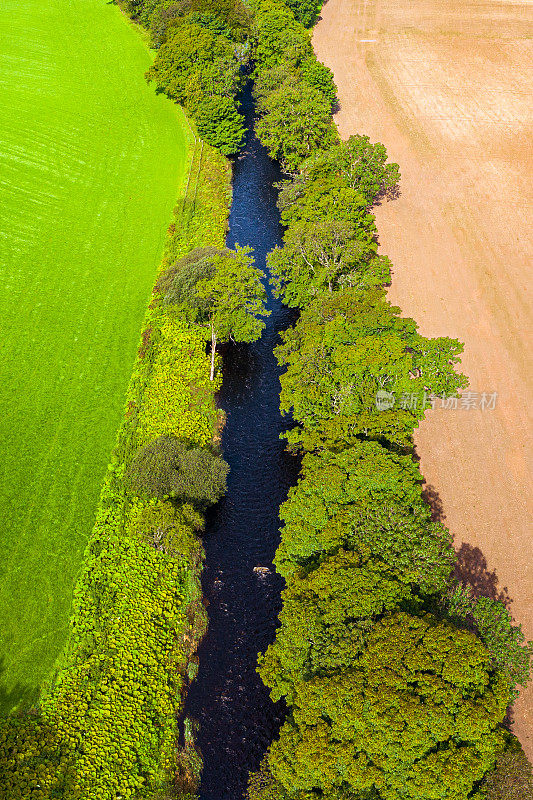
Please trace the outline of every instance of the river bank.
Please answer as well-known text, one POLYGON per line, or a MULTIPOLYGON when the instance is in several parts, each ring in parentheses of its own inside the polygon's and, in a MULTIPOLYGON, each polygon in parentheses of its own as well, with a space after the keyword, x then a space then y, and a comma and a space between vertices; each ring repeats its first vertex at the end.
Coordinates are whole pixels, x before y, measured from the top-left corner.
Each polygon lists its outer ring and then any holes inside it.
MULTIPOLYGON (((200 800, 233 800, 244 795, 249 771, 256 769, 271 739, 277 735, 282 718, 282 709, 273 705, 256 671, 257 654, 273 640, 280 604, 281 580, 272 567, 272 560, 279 541, 279 505, 285 500, 289 487, 295 483, 299 466, 297 458, 289 455, 278 435, 288 426, 279 413, 279 370, 273 352, 281 331, 293 321, 294 313, 272 297, 269 289, 268 307, 272 312, 260 340, 251 346, 227 345, 224 350, 223 383, 216 400, 227 416, 220 446, 231 468, 226 495, 209 515, 203 540, 206 553, 203 587, 209 619, 209 629, 199 649, 200 671, 187 696, 186 714, 200 721, 197 742, 204 760, 200 800)), ((233 195, 226 246, 252 245, 257 266, 264 270, 266 254, 282 240, 274 185, 282 176, 254 134, 254 109, 249 84, 243 102, 248 131, 244 149, 233 164, 233 195)))
MULTIPOLYGON (((421 332, 429 336, 457 336, 466 346, 461 360, 473 393, 470 408, 430 412, 414 436, 423 471, 437 512, 454 535, 461 578, 470 581, 479 592, 504 599, 528 638, 533 636, 533 576, 531 528, 531 448, 527 443, 531 429, 530 396, 532 392, 529 335, 532 326, 531 309, 526 300, 529 285, 531 197, 527 182, 532 170, 526 147, 530 104, 526 103, 530 44, 525 34, 530 13, 524 4, 491 3, 489 12, 474 5, 424 3, 423 9, 386 2, 363 3, 356 0, 328 0, 313 36, 316 55, 333 70, 339 90, 340 109, 335 118, 342 137, 362 131, 385 144, 391 158, 401 164, 401 197, 375 208, 382 252, 390 256, 395 268, 389 298, 420 323, 421 332), (481 409, 482 393, 497 394, 496 407, 481 409)), ((533 754, 533 687, 524 690, 514 708, 514 728, 530 758, 533 754)))

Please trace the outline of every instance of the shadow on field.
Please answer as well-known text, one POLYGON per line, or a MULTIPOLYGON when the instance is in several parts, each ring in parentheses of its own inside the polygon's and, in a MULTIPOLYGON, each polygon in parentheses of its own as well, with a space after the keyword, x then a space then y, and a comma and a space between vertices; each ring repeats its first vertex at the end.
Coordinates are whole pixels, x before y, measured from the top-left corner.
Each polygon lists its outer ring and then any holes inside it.
POLYGON ((39 696, 39 688, 26 685, 17 682, 14 686, 8 689, 4 683, 4 673, 6 672, 3 656, 0 660, 0 717, 9 714, 14 708, 26 708, 36 703, 39 696))
POLYGON ((489 570, 486 558, 479 548, 463 542, 457 553, 457 564, 455 570, 455 577, 462 582, 467 583, 471 586, 475 597, 484 596, 504 604, 506 608, 510 608, 512 601, 509 595, 507 587, 500 588, 498 577, 495 570, 489 570))

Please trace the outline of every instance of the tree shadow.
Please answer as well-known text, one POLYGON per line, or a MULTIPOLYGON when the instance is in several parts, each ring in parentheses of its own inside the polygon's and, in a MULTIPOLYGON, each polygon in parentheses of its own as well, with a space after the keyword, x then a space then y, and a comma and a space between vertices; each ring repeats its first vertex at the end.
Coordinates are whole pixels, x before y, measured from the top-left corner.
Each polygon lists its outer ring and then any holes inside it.
POLYGON ((385 201, 389 202, 400 198, 402 193, 399 184, 396 184, 395 186, 380 190, 376 196, 374 201, 373 206, 379 206, 385 201))
POLYGON ((422 491, 422 497, 429 506, 431 510, 431 517, 432 521, 442 522, 446 519, 446 515, 444 511, 444 506, 439 494, 435 487, 427 483, 422 491))
POLYGON ((479 547, 463 542, 457 553, 457 563, 455 568, 454 575, 458 580, 471 586, 475 597, 487 597, 493 600, 501 602, 508 610, 511 606, 512 600, 509 595, 507 587, 500 588, 498 578, 495 570, 489 570, 486 558, 479 547))
POLYGON ((0 657, 0 717, 5 717, 15 709, 27 709, 34 705, 38 702, 40 691, 39 687, 34 687, 18 682, 8 689, 4 682, 3 676, 6 671, 4 657, 0 657))

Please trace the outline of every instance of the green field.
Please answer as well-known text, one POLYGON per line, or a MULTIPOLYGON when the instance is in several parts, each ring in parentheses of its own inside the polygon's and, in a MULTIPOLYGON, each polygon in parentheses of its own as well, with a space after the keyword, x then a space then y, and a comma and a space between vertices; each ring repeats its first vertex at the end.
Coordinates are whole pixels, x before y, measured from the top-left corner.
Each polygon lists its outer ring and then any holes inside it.
POLYGON ((2 509, 2 551, 0 585, 0 709, 5 711, 36 689, 51 669, 65 642, 72 588, 91 527, 101 483, 120 419, 143 317, 175 200, 187 174, 189 135, 182 112, 144 83, 143 74, 150 62, 149 52, 115 5, 103 0, 3 0, 0 4, 0 410, 0 505, 2 509))

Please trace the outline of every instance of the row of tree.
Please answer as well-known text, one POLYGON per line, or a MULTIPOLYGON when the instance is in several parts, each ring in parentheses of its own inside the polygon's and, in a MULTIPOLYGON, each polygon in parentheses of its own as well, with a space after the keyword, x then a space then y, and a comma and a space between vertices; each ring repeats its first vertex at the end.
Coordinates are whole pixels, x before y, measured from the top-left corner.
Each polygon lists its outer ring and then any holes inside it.
POLYGON ((146 74, 147 81, 154 81, 158 89, 183 106, 195 120, 200 137, 226 155, 234 154, 240 149, 244 134, 244 120, 238 109, 237 96, 243 86, 244 70, 250 58, 251 12, 241 0, 183 0, 177 3, 166 0, 121 0, 122 7, 150 31, 152 44, 157 50, 154 62, 146 74))
POLYGON ((254 0, 253 5, 254 16, 253 27, 255 78, 254 94, 259 118, 256 130, 259 139, 267 148, 272 158, 278 159, 286 172, 295 173, 306 158, 320 150, 325 150, 336 141, 337 135, 332 120, 332 110, 336 102, 336 89, 331 71, 317 60, 314 54, 309 31, 294 16, 290 8, 275 0, 254 0))
POLYGON ((158 50, 153 64, 146 74, 147 80, 155 82, 157 88, 182 105, 195 120, 200 137, 227 155, 235 154, 241 147, 244 134, 244 122, 239 110, 238 95, 242 88, 251 58, 257 64, 256 98, 260 115, 257 133, 274 158, 279 158, 288 171, 295 171, 304 159, 321 146, 325 148, 336 139, 330 113, 336 101, 336 92, 331 71, 316 60, 307 27, 316 20, 322 0, 291 0, 289 8, 274 0, 254 0, 250 5, 238 0, 121 0, 122 7, 150 31, 152 45, 158 50))
POLYGON ((300 479, 281 508, 282 538, 274 563, 286 582, 277 639, 259 659, 259 672, 274 700, 285 699, 288 709, 285 725, 249 785, 249 800, 522 800, 533 798, 532 773, 518 742, 502 728, 507 708, 529 676, 532 650, 502 604, 489 598, 478 598, 452 578, 456 560, 449 531, 435 518, 422 493, 423 478, 413 458, 413 432, 436 397, 454 395, 468 384, 456 369, 463 346, 449 338, 428 339, 386 299, 385 287, 390 281, 391 263, 377 252, 375 222, 370 210, 379 198, 396 194, 399 168, 387 162, 386 148, 358 135, 341 144, 331 128, 331 104, 317 139, 310 138, 305 116, 294 121, 301 53, 308 53, 286 8, 269 0, 255 12, 268 36, 256 49, 258 56, 256 93, 262 118, 257 129, 269 148, 295 176, 280 186, 279 204, 285 229, 284 246, 270 253, 269 266, 278 297, 301 312, 295 326, 284 333, 276 354, 285 371, 281 378, 281 409, 297 423, 287 435, 289 446, 304 454, 300 479), (277 106, 281 128, 276 133, 273 110, 277 106))

